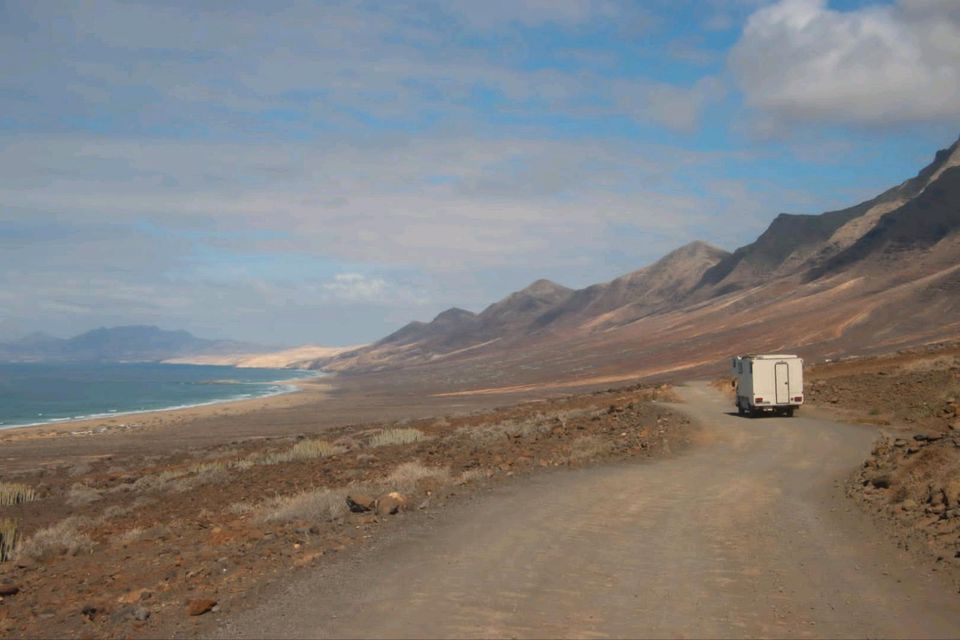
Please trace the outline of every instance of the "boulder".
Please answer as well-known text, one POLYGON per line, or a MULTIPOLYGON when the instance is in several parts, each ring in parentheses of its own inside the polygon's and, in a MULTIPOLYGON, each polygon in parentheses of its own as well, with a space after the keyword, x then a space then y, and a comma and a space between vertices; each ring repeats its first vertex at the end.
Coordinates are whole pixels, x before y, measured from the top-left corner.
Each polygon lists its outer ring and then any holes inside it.
POLYGON ((151 612, 143 606, 128 605, 122 607, 113 613, 109 618, 115 623, 122 623, 128 620, 145 621, 150 617, 151 612))
POLYGON ((390 492, 379 497, 376 501, 375 509, 378 515, 393 515, 405 509, 407 504, 407 499, 401 494, 397 492, 390 492))
POLYGON ((4 597, 11 596, 18 594, 20 590, 19 586, 12 584, 0 584, 0 597, 4 597))
POLYGON ((886 489, 890 487, 891 483, 891 478, 889 474, 884 473, 880 473, 872 476, 868 479, 869 484, 876 488, 886 489))
POLYGON ((191 616, 197 616, 202 615, 212 610, 217 604, 217 600, 206 598, 190 600, 187 604, 187 613, 191 616))
POLYGON ((353 495, 348 495, 346 499, 347 506, 351 512, 360 513, 371 511, 375 507, 376 501, 373 497, 361 494, 355 494, 353 495))
POLYGON ((142 587, 141 589, 134 590, 118 597, 117 602, 121 604, 134 604, 146 599, 148 599, 152 596, 152 592, 142 587))

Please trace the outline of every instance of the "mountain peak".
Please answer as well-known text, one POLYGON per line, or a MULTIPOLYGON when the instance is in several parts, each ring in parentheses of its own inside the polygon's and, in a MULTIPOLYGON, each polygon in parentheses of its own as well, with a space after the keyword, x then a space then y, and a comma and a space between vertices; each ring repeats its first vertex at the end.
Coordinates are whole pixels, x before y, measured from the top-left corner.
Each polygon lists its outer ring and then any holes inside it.
POLYGON ((920 172, 918 177, 923 179, 925 186, 936 180, 947 170, 960 165, 960 138, 949 147, 938 151, 935 155, 934 161, 920 172))
POLYGON ((658 261, 660 263, 670 260, 680 258, 689 258, 699 256, 722 257, 730 253, 701 240, 695 240, 672 251, 658 261))
POLYGON ((517 293, 526 294, 535 297, 540 298, 562 294, 567 294, 572 292, 573 290, 564 286, 547 279, 539 279, 517 293))
POLYGON ((467 310, 457 307, 452 307, 440 313, 434 318, 433 322, 456 320, 466 318, 473 318, 476 314, 467 310))

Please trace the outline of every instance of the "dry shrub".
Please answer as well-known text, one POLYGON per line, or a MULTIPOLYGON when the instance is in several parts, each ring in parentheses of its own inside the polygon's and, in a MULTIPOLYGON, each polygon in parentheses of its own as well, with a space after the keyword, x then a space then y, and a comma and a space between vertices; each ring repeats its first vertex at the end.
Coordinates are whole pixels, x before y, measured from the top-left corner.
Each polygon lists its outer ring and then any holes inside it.
POLYGON ((73 507, 77 507, 84 506, 101 499, 102 495, 98 490, 81 483, 75 483, 69 490, 66 497, 67 504, 73 507))
POLYGON ((52 526, 38 531, 24 542, 18 551, 18 555, 36 559, 41 559, 63 554, 74 555, 92 552, 93 548, 93 541, 79 530, 89 522, 85 518, 72 516, 52 526))
POLYGON ((129 545, 142 537, 144 533, 144 529, 136 527, 121 533, 114 538, 113 541, 116 545, 123 546, 129 545))
POLYGON ((411 492, 416 489, 420 482, 428 479, 442 485, 450 481, 449 470, 445 468, 426 466, 417 461, 400 464, 385 480, 387 485, 401 492, 411 492))
POLYGON ((11 557, 19 541, 18 521, 10 518, 0 519, 0 562, 4 562, 11 557))
POLYGON ((108 520, 124 516, 132 512, 135 507, 131 505, 125 506, 114 505, 106 508, 101 515, 101 520, 108 520))
POLYGON ((255 509, 253 504, 246 502, 238 502, 230 505, 224 509, 225 512, 234 515, 245 515, 254 511, 255 509))
POLYGON ((170 481, 167 485, 168 490, 175 493, 184 493, 200 486, 210 484, 223 483, 229 480, 230 475, 225 466, 213 464, 200 465, 202 469, 192 475, 178 478, 170 481))
POLYGON ((574 440, 571 444, 571 452, 568 457, 568 460, 573 461, 595 458, 605 454, 611 449, 612 444, 594 436, 584 436, 574 440))
POLYGON ((36 491, 31 487, 27 485, 19 483, 0 483, 0 506, 14 505, 24 503, 31 502, 38 499, 36 491))
POLYGON ((143 492, 155 491, 165 489, 168 483, 187 474, 187 470, 166 470, 156 474, 149 474, 141 477, 134 482, 131 486, 134 491, 143 492))
POLYGON ((145 496, 138 496, 131 505, 133 509, 139 509, 156 503, 156 498, 145 496))
POLYGON ((384 430, 374 435, 370 438, 369 447, 376 447, 396 445, 404 445, 419 442, 428 439, 426 434, 415 428, 396 428, 384 430))
POLYGON ((552 420, 539 415, 525 420, 509 420, 497 423, 475 427, 462 427, 456 431, 481 444, 491 444, 507 438, 527 438, 537 435, 549 433, 556 423, 552 420))
POLYGON ((462 472, 456 481, 456 484, 463 485, 471 483, 482 479, 486 477, 486 473, 480 469, 472 469, 462 472))
POLYGON ((217 460, 215 461, 202 463, 194 465, 188 468, 189 472, 199 475, 203 475, 213 472, 225 472, 232 466, 227 460, 217 460))
POLYGON ((343 447, 334 445, 324 440, 303 440, 288 450, 259 456, 255 460, 256 464, 262 464, 269 465, 332 456, 345 452, 343 447))
POLYGON ((283 496, 269 500, 259 507, 260 514, 259 519, 268 522, 284 522, 300 520, 304 521, 321 520, 335 520, 343 516, 347 512, 346 496, 357 488, 351 487, 344 487, 335 489, 324 488, 307 491, 291 496, 283 496))
POLYGON ((81 462, 71 467, 68 472, 68 475, 72 477, 76 477, 87 474, 93 469, 92 465, 88 462, 81 462))

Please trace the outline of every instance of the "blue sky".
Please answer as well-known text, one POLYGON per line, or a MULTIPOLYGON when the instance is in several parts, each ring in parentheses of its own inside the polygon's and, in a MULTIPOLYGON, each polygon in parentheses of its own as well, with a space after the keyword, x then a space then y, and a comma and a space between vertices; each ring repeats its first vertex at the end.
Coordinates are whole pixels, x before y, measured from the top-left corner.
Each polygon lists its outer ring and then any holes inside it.
POLYGON ((816 213, 857 203, 913 175, 960 132, 960 3, 949 0, 827 2, 823 0, 642 2, 598 0, 463 1, 435 3, 131 2, 5 2, 0 11, 0 340, 37 330, 65 336, 103 325, 150 323, 204 335, 274 343, 352 344, 379 338, 411 319, 427 320, 452 304, 476 310, 542 276, 579 288, 638 268, 696 238, 731 250, 754 239, 778 212, 816 213))

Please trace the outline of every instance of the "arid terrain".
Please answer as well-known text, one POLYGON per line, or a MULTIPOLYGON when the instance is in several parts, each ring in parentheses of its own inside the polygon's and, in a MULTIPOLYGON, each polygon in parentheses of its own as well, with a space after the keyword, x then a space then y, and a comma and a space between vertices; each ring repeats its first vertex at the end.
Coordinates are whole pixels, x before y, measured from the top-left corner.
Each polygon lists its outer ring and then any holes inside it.
MULTIPOLYGON (((960 146, 957 142, 915 177, 856 207, 812 216, 780 215, 755 242, 730 253, 696 241, 623 278, 575 291, 542 279, 477 313, 452 308, 429 323, 413 323, 370 346, 325 355, 309 364, 337 375, 301 382, 302 393, 228 404, 0 432, 0 635, 5 637, 300 636, 832 636, 960 636, 960 484, 960 381, 960 146), (728 385, 688 382, 725 376, 729 355, 744 350, 798 352, 808 363, 807 405, 797 419, 751 421, 734 417, 728 385)), ((102 330, 43 347, 58 353, 112 346, 114 331, 102 330)), ((125 327, 119 332, 170 342, 187 357, 195 337, 148 327, 125 327)))
POLYGON ((266 595, 253 609, 223 619, 221 637, 953 637, 960 631, 960 596, 950 577, 958 575, 956 561, 938 565, 901 549, 844 495, 845 482, 869 450, 876 433, 871 427, 843 425, 807 409, 797 418, 744 419, 732 414, 724 396, 704 383, 678 387, 683 404, 674 406, 699 423, 694 446, 677 456, 637 463, 606 464, 574 472, 542 474, 445 510, 437 519, 375 546, 367 552, 335 561, 266 595))
MULTIPOLYGON (((474 399, 503 407, 424 405, 428 418, 335 425, 317 418, 338 385, 322 381, 312 392, 273 399, 275 406, 225 406, 210 414, 157 414, 142 433, 155 450, 147 453, 137 433, 114 426, 82 435, 38 429, 8 431, 6 444, 44 470, 3 470, 5 541, 15 519, 17 547, 0 569, 0 606, 3 637, 223 636, 507 636, 602 635, 955 636, 960 615, 960 524, 953 502, 959 450, 954 409, 960 346, 943 344, 882 356, 816 364, 808 371, 808 405, 795 420, 735 418, 723 385, 637 386, 525 402, 485 393, 474 399), (181 448, 169 436, 232 419, 241 427, 232 440, 216 428, 181 448), (44 446, 67 453, 70 439, 85 443, 86 455, 44 458, 44 446)), ((377 410, 388 413, 386 396, 377 410)))
POLYGON ((816 367, 807 397, 847 420, 873 426, 881 434, 869 457, 858 472, 848 479, 847 493, 875 518, 901 548, 913 550, 941 567, 960 567, 960 389, 960 344, 950 343, 896 353, 884 357, 848 360, 816 367))
MULTIPOLYGON (((651 402, 671 397, 668 389, 648 385, 426 420, 367 424, 323 430, 322 437, 300 434, 240 437, 227 443, 182 449, 157 447, 152 454, 129 452, 74 459, 68 464, 39 460, 41 471, 4 472, 0 477, 2 534, 9 560, 0 564, 0 634, 4 637, 94 637, 190 635, 206 629, 196 612, 208 605, 217 618, 253 605, 260 589, 351 549, 365 546, 403 520, 424 517, 485 487, 547 469, 585 466, 608 460, 644 459, 682 451, 692 434, 687 418, 651 402), (348 495, 364 506, 353 514, 345 503, 348 495), (389 515, 393 508, 406 512, 400 516, 389 515)), ((103 439, 102 446, 127 434, 106 431, 72 438, 103 439)), ((284 409, 314 413, 322 404, 315 401, 284 409)), ((41 445, 71 437, 61 436, 25 441, 41 445)), ((264 432, 265 412, 252 413, 264 432)))

